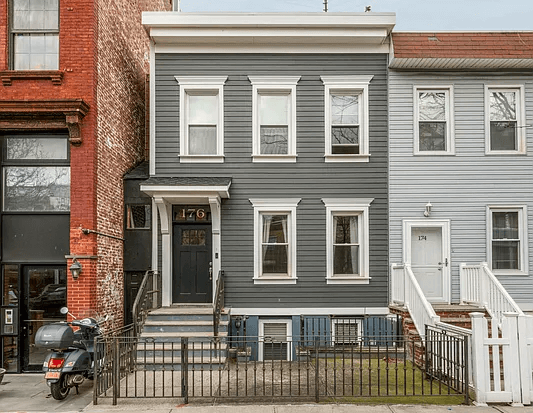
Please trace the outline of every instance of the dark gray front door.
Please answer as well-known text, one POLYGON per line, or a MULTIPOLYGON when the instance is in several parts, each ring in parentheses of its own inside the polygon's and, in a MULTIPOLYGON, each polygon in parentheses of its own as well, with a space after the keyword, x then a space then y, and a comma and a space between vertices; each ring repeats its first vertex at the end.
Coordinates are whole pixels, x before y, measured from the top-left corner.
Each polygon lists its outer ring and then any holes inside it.
POLYGON ((176 224, 173 228, 173 242, 174 246, 173 263, 173 302, 178 303, 209 303, 212 299, 210 273, 210 263, 212 259, 211 251, 212 247, 211 236, 211 225, 181 224, 176 224))

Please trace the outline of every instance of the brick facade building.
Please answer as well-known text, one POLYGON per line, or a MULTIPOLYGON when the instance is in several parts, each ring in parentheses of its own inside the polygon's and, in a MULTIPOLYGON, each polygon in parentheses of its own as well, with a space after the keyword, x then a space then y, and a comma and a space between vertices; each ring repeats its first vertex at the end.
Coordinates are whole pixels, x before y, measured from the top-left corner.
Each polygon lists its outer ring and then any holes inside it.
POLYGON ((92 1, 64 0, 36 1, 0 0, 0 89, 0 143, 2 147, 1 273, 2 289, 2 367, 15 372, 41 369, 42 359, 32 345, 33 335, 41 324, 58 318, 58 308, 67 303, 71 313, 78 317, 110 314, 110 328, 123 324, 123 175, 145 158, 145 110, 147 75, 149 67, 149 39, 141 24, 141 12, 145 10, 170 10, 170 0, 96 0, 92 1), (68 270, 75 260, 83 266, 79 278, 74 279, 68 270))

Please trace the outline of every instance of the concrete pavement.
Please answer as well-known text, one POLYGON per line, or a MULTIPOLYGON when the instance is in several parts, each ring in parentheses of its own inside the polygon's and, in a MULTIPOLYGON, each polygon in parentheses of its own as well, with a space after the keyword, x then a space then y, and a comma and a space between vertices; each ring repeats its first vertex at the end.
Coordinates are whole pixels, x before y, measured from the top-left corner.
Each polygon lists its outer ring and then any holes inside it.
POLYGON ((208 404, 195 404, 183 405, 181 399, 120 399, 118 406, 112 406, 111 399, 100 399, 98 405, 92 405, 92 381, 87 381, 81 386, 79 396, 73 389, 64 401, 57 401, 51 397, 49 389, 44 380, 44 374, 10 374, 5 376, 0 388, 0 412, 64 412, 108 413, 119 412, 180 413, 533 413, 533 406, 520 407, 500 406, 481 407, 456 405, 444 406, 422 405, 370 405, 324 404, 225 404, 216 405, 208 404))

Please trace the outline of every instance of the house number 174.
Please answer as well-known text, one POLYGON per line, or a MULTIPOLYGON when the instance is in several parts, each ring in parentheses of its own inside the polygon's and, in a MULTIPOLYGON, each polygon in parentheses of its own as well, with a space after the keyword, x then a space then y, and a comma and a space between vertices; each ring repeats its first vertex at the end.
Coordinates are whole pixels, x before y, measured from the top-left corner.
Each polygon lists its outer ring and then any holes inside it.
POLYGON ((427 240, 427 237, 424 235, 419 235, 418 238, 420 240, 427 240))

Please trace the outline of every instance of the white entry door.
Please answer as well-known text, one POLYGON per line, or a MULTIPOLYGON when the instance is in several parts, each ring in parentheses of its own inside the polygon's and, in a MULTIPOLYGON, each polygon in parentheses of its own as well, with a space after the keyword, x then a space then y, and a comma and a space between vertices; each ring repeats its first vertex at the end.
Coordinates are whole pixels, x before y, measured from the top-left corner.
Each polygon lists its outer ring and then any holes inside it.
POLYGON ((450 273, 449 250, 448 246, 449 240, 449 222, 445 221, 434 222, 428 221, 408 221, 404 227, 407 236, 405 240, 404 250, 409 255, 405 257, 405 262, 409 263, 415 276, 427 299, 431 302, 450 302, 450 273))

